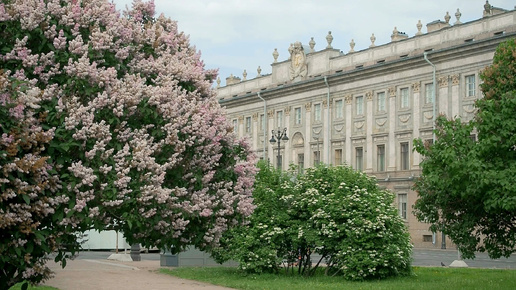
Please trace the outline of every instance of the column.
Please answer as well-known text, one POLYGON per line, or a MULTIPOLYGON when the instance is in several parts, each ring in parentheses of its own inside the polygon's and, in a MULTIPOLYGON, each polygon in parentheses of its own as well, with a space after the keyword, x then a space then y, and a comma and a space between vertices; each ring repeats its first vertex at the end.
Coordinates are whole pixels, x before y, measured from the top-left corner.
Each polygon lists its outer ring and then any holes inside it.
POLYGON ((447 115, 451 112, 448 111, 448 84, 449 76, 448 75, 444 76, 443 76, 438 79, 439 89, 438 94, 436 98, 437 103, 436 104, 438 109, 436 113, 438 115, 442 113, 446 115, 447 115))
POLYGON ((374 92, 370 91, 366 93, 366 138, 365 142, 366 142, 363 154, 365 158, 365 166, 364 171, 370 173, 373 171, 372 161, 373 161, 372 155, 373 153, 373 149, 372 132, 374 125, 374 120, 373 116, 375 111, 373 105, 373 93, 374 92))
POLYGON ((274 110, 269 110, 267 113, 268 121, 268 125, 266 129, 267 130, 267 136, 269 136, 268 140, 264 140, 268 145, 268 152, 267 154, 270 164, 274 165, 274 167, 276 166, 274 154, 274 150, 273 145, 270 144, 269 141, 272 136, 271 134, 272 130, 274 127, 274 110))
MULTIPOLYGON (((254 113, 252 117, 253 122, 252 125, 252 148, 255 152, 259 152, 263 150, 263 148, 260 148, 258 147, 260 144, 258 136, 259 127, 258 122, 258 113, 254 113)), ((260 156, 264 156, 262 155, 260 154, 260 156)))
POLYGON ((304 156, 304 160, 305 168, 311 167, 312 165, 312 153, 311 144, 310 144, 312 140, 311 119, 311 110, 312 104, 313 103, 309 102, 305 104, 305 139, 304 156))
POLYGON ((345 98, 345 104, 346 102, 345 109, 345 134, 346 138, 344 146, 345 146, 345 162, 349 165, 353 164, 352 163, 352 144, 351 140, 352 132, 352 109, 353 99, 352 95, 346 95, 345 98))
POLYGON ((449 116, 455 118, 453 117, 459 116, 460 112, 460 89, 459 80, 459 76, 458 74, 456 75, 452 75, 451 77, 452 81, 451 96, 451 116, 449 116))
MULTIPOLYGON (((412 91, 413 95, 411 107, 413 114, 412 113, 413 131, 412 138, 414 139, 420 137, 419 130, 421 119, 421 109, 420 102, 421 98, 420 93, 420 82, 417 82, 412 85, 412 91)), ((418 169, 421 157, 419 153, 415 152, 414 151, 412 161, 413 159, 412 169, 418 169)))
POLYGON ((284 109, 285 114, 285 118, 284 122, 285 126, 283 127, 287 128, 287 136, 289 139, 289 141, 281 143, 284 145, 284 154, 282 154, 282 169, 286 170, 289 166, 291 159, 290 160, 291 151, 292 145, 291 147, 292 141, 292 132, 290 126, 290 112, 291 108, 292 107, 288 106, 284 109))
POLYGON ((327 100, 323 100, 323 129, 322 127, 323 133, 323 142, 322 147, 324 148, 321 148, 323 153, 322 160, 324 163, 328 164, 332 163, 330 159, 331 154, 330 153, 330 134, 328 128, 330 128, 330 125, 329 118, 331 118, 330 104, 328 104, 327 100))
POLYGON ((240 137, 244 136, 244 116, 238 116, 238 121, 239 131, 238 133, 240 137))
POLYGON ((396 109, 396 88, 394 87, 389 89, 389 112, 388 138, 385 150, 386 160, 385 166, 387 171, 396 171, 396 166, 395 161, 396 159, 395 154, 396 146, 395 135, 397 118, 396 109))

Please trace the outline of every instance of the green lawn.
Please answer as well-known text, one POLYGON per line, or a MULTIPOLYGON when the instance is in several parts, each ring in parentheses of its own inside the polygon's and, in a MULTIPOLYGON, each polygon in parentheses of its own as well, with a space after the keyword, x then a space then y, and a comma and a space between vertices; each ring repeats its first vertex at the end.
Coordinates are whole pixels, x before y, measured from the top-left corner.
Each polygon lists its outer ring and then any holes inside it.
MULTIPOLYGON (((47 286, 38 286, 34 287, 29 284, 28 289, 31 290, 55 290, 58 289, 53 287, 47 286)), ((22 283, 19 283, 14 286, 8 289, 11 290, 21 290, 22 283)))
POLYGON ((461 268, 444 268, 414 267, 414 276, 362 282, 353 282, 347 281, 340 277, 329 277, 322 275, 307 278, 295 276, 265 274, 259 275, 247 275, 234 268, 215 267, 208 268, 181 267, 183 268, 162 268, 160 272, 187 279, 195 280, 238 289, 308 289, 312 290, 319 289, 423 289, 488 289, 493 290, 516 289, 516 270, 461 268))

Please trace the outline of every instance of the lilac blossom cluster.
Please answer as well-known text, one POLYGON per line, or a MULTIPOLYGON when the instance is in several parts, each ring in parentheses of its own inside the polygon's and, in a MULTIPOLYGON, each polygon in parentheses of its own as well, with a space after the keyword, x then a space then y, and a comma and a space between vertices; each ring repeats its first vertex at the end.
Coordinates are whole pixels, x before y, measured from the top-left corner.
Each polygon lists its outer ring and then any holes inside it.
MULTIPOLYGON (((10 107, 9 112, 13 118, 30 121, 25 112, 39 113, 38 125, 28 128, 26 134, 38 134, 45 137, 37 152, 48 156, 24 156, 27 165, 44 159, 40 174, 48 179, 48 188, 57 197, 47 204, 68 202, 57 225, 79 231, 92 227, 102 230, 115 226, 125 233, 127 240, 149 246, 181 248, 190 244, 203 248, 217 245, 223 232, 245 220, 254 210, 251 196, 256 170, 254 157, 246 140, 237 140, 223 110, 216 100, 212 84, 217 72, 205 69, 199 53, 189 43, 188 36, 177 30, 177 23, 162 15, 154 19, 154 3, 135 0, 132 9, 121 13, 107 0, 14 0, 0 3, 1 42, 5 52, 0 54, 3 84, 11 80, 23 83, 26 88, 16 99, 19 104, 10 107), (44 175, 46 169, 52 169, 56 176, 44 175)), ((27 188, 30 206, 44 188, 27 188)), ((18 138, 5 133, 0 140, 0 146, 8 146, 18 138)), ((0 96, 1 107, 11 101, 8 92, 0 96)), ((20 170, 18 165, 6 164, 0 170, 20 170)), ((10 192, 2 201, 18 194, 10 192)))

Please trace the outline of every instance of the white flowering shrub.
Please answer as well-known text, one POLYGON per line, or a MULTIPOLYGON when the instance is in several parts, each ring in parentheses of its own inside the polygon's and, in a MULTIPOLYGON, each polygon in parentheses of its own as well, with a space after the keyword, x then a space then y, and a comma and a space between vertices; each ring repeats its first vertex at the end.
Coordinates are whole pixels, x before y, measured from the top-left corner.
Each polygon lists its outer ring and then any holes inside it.
POLYGON ((379 188, 375 179, 345 166, 333 167, 321 166, 305 170, 305 174, 296 176, 291 172, 285 174, 275 171, 266 165, 262 165, 256 181, 254 195, 257 207, 250 219, 249 224, 233 231, 233 236, 227 235, 223 240, 225 247, 223 251, 216 251, 214 255, 220 261, 231 259, 237 260, 243 270, 250 272, 279 272, 283 266, 286 271, 307 275, 313 274, 319 265, 326 264, 326 274, 341 275, 351 280, 360 280, 410 274, 412 247, 407 229, 393 204, 394 195, 390 192, 379 188), (322 259, 312 260, 314 254, 320 255, 322 259))
POLYGON ((154 17, 154 3, 135 0, 132 9, 120 13, 109 0, 5 0, 0 3, 0 68, 2 72, 1 110, 0 177, 1 194, 0 201, 0 281, 9 281, 7 286, 22 279, 37 282, 47 277, 48 271, 36 269, 35 259, 44 259, 44 255, 60 249, 55 261, 66 261, 65 251, 75 252, 78 248, 77 242, 64 239, 33 251, 47 237, 58 232, 66 235, 92 228, 101 230, 116 228, 124 233, 129 243, 139 243, 147 247, 171 248, 177 252, 189 244, 202 249, 216 246, 225 230, 242 222, 254 210, 251 193, 255 173, 254 158, 246 141, 237 140, 216 99, 212 84, 217 72, 205 69, 199 53, 189 43, 188 37, 177 30, 177 23, 163 16, 154 17), (19 257, 24 257, 27 263, 19 263, 19 257), (41 222, 51 216, 52 222, 41 222), (6 254, 16 251, 16 256, 6 254))

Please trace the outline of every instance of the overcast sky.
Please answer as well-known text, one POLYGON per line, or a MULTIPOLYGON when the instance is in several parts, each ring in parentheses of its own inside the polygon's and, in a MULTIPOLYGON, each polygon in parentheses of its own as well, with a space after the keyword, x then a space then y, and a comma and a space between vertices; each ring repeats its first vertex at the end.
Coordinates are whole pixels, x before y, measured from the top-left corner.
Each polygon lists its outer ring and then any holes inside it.
MULTIPOLYGON (((354 39, 356 51, 368 48, 371 43, 370 38, 373 32, 376 37, 376 45, 388 43, 394 27, 412 37, 417 31, 416 24, 420 19, 423 25, 422 33, 426 33, 426 24, 436 20, 443 20, 447 11, 451 15, 450 25, 456 22, 455 14, 458 7, 462 15, 461 22, 467 22, 481 18, 485 0, 365 0, 359 1, 339 0, 155 0, 156 12, 177 21, 179 29, 190 35, 190 42, 200 51, 207 68, 218 68, 220 77, 222 81, 221 85, 225 85, 225 78, 232 74, 241 78, 243 70, 247 70, 249 80, 257 75, 257 67, 260 66, 263 74, 271 73, 272 53, 276 47, 279 53, 278 61, 288 60, 288 48, 291 42, 301 41, 305 46, 314 37, 316 51, 324 49, 327 45, 325 37, 331 30, 333 38, 332 47, 347 53, 350 49, 349 42, 354 39)), ((509 10, 515 9, 515 0, 492 0, 488 2, 493 6, 509 10)), ((119 10, 125 9, 126 5, 131 5, 132 0, 113 0, 119 10)))

